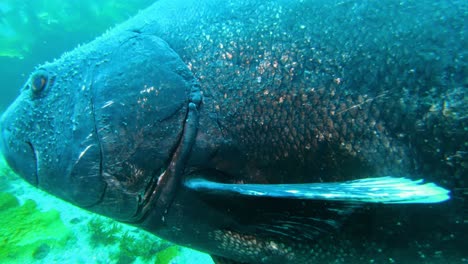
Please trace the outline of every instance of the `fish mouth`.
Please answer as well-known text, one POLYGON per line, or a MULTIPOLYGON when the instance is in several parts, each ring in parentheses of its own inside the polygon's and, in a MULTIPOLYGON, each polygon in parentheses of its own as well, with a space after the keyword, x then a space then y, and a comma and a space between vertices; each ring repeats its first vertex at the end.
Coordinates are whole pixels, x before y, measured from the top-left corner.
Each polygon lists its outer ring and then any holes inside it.
POLYGON ((5 127, 1 127, 0 151, 9 165, 16 173, 27 181, 34 186, 38 186, 39 182, 38 175, 38 160, 37 153, 32 143, 28 141, 18 141, 12 138, 10 129, 5 127))

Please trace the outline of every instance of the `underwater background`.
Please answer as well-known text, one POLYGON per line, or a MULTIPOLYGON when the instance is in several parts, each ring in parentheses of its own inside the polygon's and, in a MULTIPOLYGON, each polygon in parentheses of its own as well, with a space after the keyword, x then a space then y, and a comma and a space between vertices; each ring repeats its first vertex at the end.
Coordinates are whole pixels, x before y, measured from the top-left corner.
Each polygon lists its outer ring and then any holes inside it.
POLYGON ((32 1, 0 0, 0 68, 2 72, 0 79, 2 86, 0 101, 0 112, 3 112, 18 94, 20 89, 35 66, 46 61, 52 61, 64 52, 73 48, 80 44, 91 41, 115 24, 126 20, 155 1, 151 0, 135 0, 129 1, 101 0, 97 1, 89 0, 36 0, 32 1))
MULTIPOLYGON (((0 153, 0 263, 156 263, 160 264, 177 263, 213 263, 208 255, 174 245, 144 231, 86 211, 36 189, 17 176, 8 166, 0 153)), ((0 82, 2 86, 0 93, 0 115, 14 99, 27 78, 36 65, 59 56, 64 52, 94 39, 115 24, 126 20, 155 1, 151 0, 137 0, 127 1, 105 0, 96 1, 92 0, 38 0, 32 1, 0 0, 0 82)))
MULTIPOLYGON (((139 229, 125 225, 104 217, 85 211, 30 186, 11 171, 0 155, 0 263, 203 263, 213 263, 208 255, 175 245, 160 239, 139 229)), ((101 0, 97 1, 89 0, 38 0, 32 1, 0 0, 0 79, 2 86, 0 93, 0 115, 14 99, 36 65, 55 58, 82 43, 89 42, 117 23, 124 21, 151 4, 155 0, 137 0, 129 1, 101 0)), ((456 94, 455 99, 442 106, 444 114, 466 120, 467 99, 463 97, 466 93, 464 85, 456 94)), ((468 224, 466 214, 468 210, 465 206, 460 213, 464 226, 468 224)), ((458 259, 446 263, 468 263, 468 258, 458 259)), ((466 67, 461 72, 465 74, 463 84, 467 84, 466 67)), ((461 175, 459 181, 466 181, 466 175, 461 175)), ((466 160, 460 158, 465 169, 467 165, 466 160)), ((466 43, 463 38, 458 45, 466 43)), ((467 190, 458 190, 466 195, 467 190)), ((462 30, 466 32, 467 22, 462 30)), ((468 15, 465 9, 464 18, 468 15)), ((467 142, 459 142, 466 146, 467 142)), ((434 251, 434 256, 440 254, 434 251)), ((468 128, 464 127, 465 134, 468 128)))

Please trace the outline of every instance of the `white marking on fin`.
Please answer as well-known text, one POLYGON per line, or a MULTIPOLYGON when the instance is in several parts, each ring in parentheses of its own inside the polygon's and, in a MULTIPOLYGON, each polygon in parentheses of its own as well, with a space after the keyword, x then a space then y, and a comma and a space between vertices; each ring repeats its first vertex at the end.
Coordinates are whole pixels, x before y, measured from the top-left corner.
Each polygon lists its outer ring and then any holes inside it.
POLYGON ((115 103, 113 102, 115 101, 109 100, 111 101, 108 101, 101 107, 102 109, 110 106, 115 103))

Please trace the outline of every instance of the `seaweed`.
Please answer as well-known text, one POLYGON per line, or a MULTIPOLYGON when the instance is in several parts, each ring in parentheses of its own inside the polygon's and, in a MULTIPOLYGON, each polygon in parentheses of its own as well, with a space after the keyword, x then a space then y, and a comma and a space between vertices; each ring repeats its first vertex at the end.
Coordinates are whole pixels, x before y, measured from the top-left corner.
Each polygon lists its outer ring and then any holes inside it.
POLYGON ((106 219, 102 217, 94 216, 88 223, 88 230, 90 234, 90 242, 93 246, 100 245, 110 245, 115 244, 119 239, 118 233, 121 232, 122 228, 119 224, 109 219, 106 219))
POLYGON ((14 195, 4 192, 0 192, 0 262, 4 263, 7 262, 27 263, 39 258, 43 258, 48 254, 50 249, 56 249, 63 248, 69 240, 73 238, 72 234, 62 221, 58 212, 54 210, 43 212, 37 209, 37 204, 31 200, 27 200, 22 206, 14 195))
POLYGON ((11 186, 10 182, 13 180, 18 179, 17 175, 12 171, 6 163, 3 157, 0 152, 0 191, 4 192, 8 190, 12 187, 11 186))
POLYGON ((143 231, 137 230, 132 231, 127 231, 122 235, 120 239, 119 250, 114 256, 118 263, 130 263, 134 261, 138 258, 142 259, 144 262, 148 262, 160 253, 168 248, 173 246, 173 244, 160 239, 143 231))
POLYGON ((171 261, 179 255, 180 255, 180 247, 176 246, 171 246, 161 251, 156 255, 156 259, 155 264, 167 264, 171 263, 171 261))
POLYGON ((90 234, 90 244, 94 246, 107 246, 116 245, 118 246, 118 250, 111 253, 111 259, 119 264, 128 263, 132 263, 139 258, 146 263, 151 261, 153 258, 164 260, 163 262, 155 262, 158 263, 169 263, 164 261, 170 259, 179 254, 179 250, 165 251, 169 248, 175 247, 170 243, 169 243, 141 230, 132 228, 124 230, 125 225, 115 222, 112 220, 99 216, 95 216, 88 221, 88 230, 90 234))

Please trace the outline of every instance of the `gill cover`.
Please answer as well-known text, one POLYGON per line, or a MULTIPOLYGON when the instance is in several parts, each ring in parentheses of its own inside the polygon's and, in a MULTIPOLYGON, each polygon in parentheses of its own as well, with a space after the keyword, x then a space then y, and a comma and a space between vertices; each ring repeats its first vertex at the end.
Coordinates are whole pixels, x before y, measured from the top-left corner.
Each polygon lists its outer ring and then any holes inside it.
POLYGON ((198 95, 198 87, 193 77, 178 55, 161 39, 153 35, 131 32, 125 32, 131 36, 109 53, 105 61, 95 69, 96 74, 93 83, 93 100, 96 128, 101 151, 102 176, 107 186, 102 202, 94 210, 98 212, 125 221, 133 221, 140 218, 142 209, 147 207, 149 202, 145 197, 162 173, 167 169, 181 139, 190 102, 198 95))

